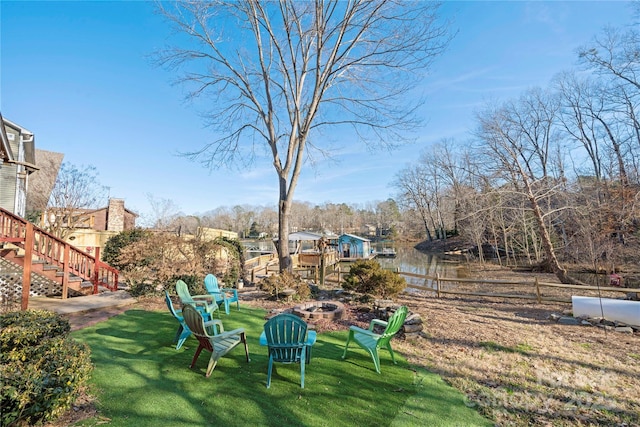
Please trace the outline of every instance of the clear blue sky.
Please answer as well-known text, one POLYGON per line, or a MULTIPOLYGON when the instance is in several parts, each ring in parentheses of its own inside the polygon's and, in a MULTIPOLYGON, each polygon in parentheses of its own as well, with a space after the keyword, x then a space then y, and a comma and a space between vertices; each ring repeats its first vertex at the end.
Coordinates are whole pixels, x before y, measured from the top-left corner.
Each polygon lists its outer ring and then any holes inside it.
MULTIPOLYGON (((199 214, 221 206, 250 205, 276 206, 277 181, 270 163, 242 172, 232 169, 211 172, 175 154, 197 149, 211 138, 193 107, 183 101, 183 88, 171 85, 175 75, 152 65, 147 56, 170 42, 168 27, 154 12, 152 3, 140 1, 0 1, 0 110, 5 117, 36 133, 36 148, 65 153, 65 161, 77 166, 92 165, 98 169, 100 184, 110 187, 110 196, 125 199, 126 206, 145 216, 150 210, 147 194, 172 201, 185 214, 199 214)), ((437 59, 423 89, 429 98, 421 112, 427 122, 418 143, 387 153, 370 153, 361 144, 336 153, 334 160, 304 171, 294 197, 297 201, 365 204, 393 196, 392 182, 396 173, 418 157, 423 148, 446 137, 464 141, 474 125, 474 112, 489 100, 508 100, 535 86, 546 87, 556 73, 576 67, 576 48, 588 42, 606 25, 620 26, 631 24, 628 2, 475 2, 446 2, 442 10, 459 32, 444 55, 437 59)))

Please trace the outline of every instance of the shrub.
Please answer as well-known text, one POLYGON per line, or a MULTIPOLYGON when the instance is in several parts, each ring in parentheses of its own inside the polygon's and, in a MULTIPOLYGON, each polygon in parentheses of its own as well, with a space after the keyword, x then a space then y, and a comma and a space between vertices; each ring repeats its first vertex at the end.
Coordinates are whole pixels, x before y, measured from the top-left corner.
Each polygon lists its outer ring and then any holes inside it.
POLYGON ((175 286, 177 281, 181 280, 186 283, 190 294, 193 295, 203 295, 207 293, 204 284, 204 279, 199 278, 193 275, 177 275, 170 278, 169 283, 168 289, 171 293, 175 293, 175 286))
POLYGON ((373 260, 360 260, 355 262, 351 266, 350 271, 345 277, 345 281, 343 284, 343 289, 356 292, 370 296, 385 298, 393 298, 406 288, 406 282, 401 276, 394 272, 383 269, 377 261, 373 260))
POLYGON ((78 394, 80 389, 87 381, 92 368, 89 349, 86 345, 75 342, 68 334, 70 329, 68 321, 55 313, 39 310, 12 312, 0 316, 0 377, 3 381, 0 385, 0 425, 5 426, 32 425, 45 421, 53 420, 68 410, 78 394))
POLYGON ((154 293, 163 287, 170 289, 174 286, 177 279, 182 278, 189 285, 191 294, 200 294, 204 292, 203 279, 208 272, 215 274, 230 286, 237 283, 241 270, 242 255, 240 242, 222 238, 210 239, 200 232, 194 236, 177 236, 171 233, 148 233, 139 239, 131 242, 119 248, 117 260, 123 278, 128 284, 131 292, 136 296, 154 293), (193 278, 193 283, 183 277, 193 278))
POLYGON ((132 281, 129 283, 128 292, 132 297, 136 297, 148 295, 152 295, 156 293, 156 287, 153 283, 145 282, 138 282, 132 281))
POLYGON ((272 297, 275 297, 285 289, 294 289, 296 292, 293 298, 297 300, 304 300, 308 299, 311 293, 310 286, 297 275, 286 271, 281 273, 272 275, 260 282, 260 288, 264 291, 268 292, 272 297))
POLYGON ((137 242, 149 236, 151 232, 140 228, 134 228, 136 229, 123 231, 116 235, 109 238, 105 244, 102 256, 103 261, 120 270, 124 269, 127 265, 121 262, 119 258, 122 249, 132 243, 137 242))

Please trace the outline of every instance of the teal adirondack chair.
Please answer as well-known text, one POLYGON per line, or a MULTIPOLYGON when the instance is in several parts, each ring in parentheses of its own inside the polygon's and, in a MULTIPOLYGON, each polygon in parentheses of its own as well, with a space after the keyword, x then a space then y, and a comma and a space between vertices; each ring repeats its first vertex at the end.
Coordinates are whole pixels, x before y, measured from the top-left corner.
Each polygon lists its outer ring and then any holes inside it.
MULTIPOLYGON (((213 313, 218 310, 218 306, 211 295, 198 295, 192 296, 189 291, 186 283, 179 279, 176 283, 176 291, 183 305, 191 305, 203 314, 208 320, 212 318, 213 313)), ((218 318, 219 316, 219 310, 218 312, 218 318)))
POLYGON ((193 368, 202 350, 205 349, 211 352, 210 358, 206 372, 206 377, 209 377, 214 369, 219 359, 225 355, 239 344, 243 342, 247 361, 250 362, 247 342, 244 328, 240 328, 225 332, 221 320, 217 319, 205 322, 200 312, 191 305, 186 305, 183 310, 184 319, 187 325, 199 342, 199 345, 192 360, 190 367, 193 368))
POLYGON ((225 311, 226 315, 230 314, 230 304, 234 302, 236 303, 238 311, 240 310, 238 294, 236 289, 226 288, 220 288, 216 276, 212 274, 207 274, 204 280, 205 287, 208 293, 214 297, 218 305, 224 304, 225 311))
POLYGON ((168 307, 171 313, 174 317, 179 322, 179 326, 173 341, 177 343, 176 350, 180 349, 183 344, 188 337, 192 334, 190 330, 186 324, 182 315, 182 310, 175 310, 171 299, 169 295, 168 291, 165 290, 165 300, 168 307))
POLYGON ((380 362, 378 350, 381 348, 385 348, 390 352, 393 363, 396 364, 394 353, 390 342, 393 336, 403 327, 407 314, 408 310, 406 306, 400 306, 387 322, 379 319, 373 319, 370 323, 368 330, 363 329, 356 326, 351 326, 342 359, 346 358, 347 351, 350 341, 352 340, 369 352, 373 360, 377 373, 381 373, 380 368, 380 362), (380 334, 373 332, 375 325, 385 326, 385 330, 380 334))
POLYGON ((307 337, 307 324, 300 318, 294 315, 286 313, 282 313, 275 316, 268 320, 264 326, 264 336, 260 339, 265 341, 268 348, 269 361, 268 366, 267 388, 269 388, 271 383, 271 378, 274 362, 283 363, 299 363, 301 372, 301 388, 304 388, 305 370, 305 366, 310 358, 310 350, 316 340, 316 336, 315 331, 310 331, 307 337))

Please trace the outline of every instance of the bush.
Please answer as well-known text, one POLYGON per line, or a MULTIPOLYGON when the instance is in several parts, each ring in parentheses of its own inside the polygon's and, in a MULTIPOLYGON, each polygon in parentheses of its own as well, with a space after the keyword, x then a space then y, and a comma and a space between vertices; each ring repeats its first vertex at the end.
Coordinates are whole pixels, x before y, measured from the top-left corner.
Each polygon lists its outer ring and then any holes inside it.
POLYGON ((176 293, 176 284, 179 279, 186 283, 190 294, 193 295, 203 295, 207 293, 207 292, 204 286, 204 279, 193 275, 177 275, 170 278, 169 283, 168 290, 172 293, 176 293))
POLYGON ((53 420, 67 411, 88 379, 92 368, 89 349, 86 345, 75 342, 68 334, 70 329, 68 321, 55 313, 39 310, 12 312, 0 316, 0 377, 3 381, 0 385, 0 425, 5 426, 33 425, 40 422, 53 420))
POLYGON ((310 287, 306 282, 302 280, 300 276, 285 271, 281 273, 272 275, 260 282, 260 288, 264 291, 268 292, 272 297, 276 297, 285 289, 294 289, 296 292, 293 298, 297 300, 304 300, 308 299, 311 293, 310 287))
POLYGON ((148 295, 152 295, 157 294, 156 290, 157 286, 152 283, 146 282, 138 282, 130 281, 128 289, 129 294, 133 297, 138 297, 148 295))
POLYGON ((406 282, 401 276, 394 272, 383 269, 377 261, 373 260, 360 260, 355 262, 351 266, 350 271, 345 277, 345 281, 343 284, 343 289, 356 292, 370 296, 385 298, 393 298, 406 288, 406 282))
POLYGON ((122 270, 128 265, 120 261, 120 254, 123 248, 135 242, 137 242, 149 236, 151 232, 140 228, 134 228, 136 229, 123 231, 109 238, 105 244, 102 254, 102 260, 106 263, 120 270, 122 270))
POLYGON ((128 283, 131 294, 135 296, 154 294, 163 287, 171 290, 178 279, 183 279, 189 287, 191 293, 200 295, 204 293, 203 279, 207 273, 214 273, 231 287, 237 282, 241 272, 242 260, 241 245, 238 241, 222 238, 211 239, 201 234, 190 237, 177 236, 171 233, 149 233, 142 235, 126 235, 122 233, 109 240, 111 249, 105 248, 105 253, 110 253, 117 261, 116 266, 121 269, 123 279, 128 283), (120 236, 119 240, 114 238, 120 236))

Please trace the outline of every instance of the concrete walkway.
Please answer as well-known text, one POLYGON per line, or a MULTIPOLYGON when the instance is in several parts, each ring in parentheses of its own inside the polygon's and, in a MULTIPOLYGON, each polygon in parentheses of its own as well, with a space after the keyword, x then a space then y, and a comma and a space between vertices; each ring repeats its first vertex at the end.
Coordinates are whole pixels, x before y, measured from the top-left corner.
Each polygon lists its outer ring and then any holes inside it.
POLYGON ((99 294, 87 296, 69 298, 65 299, 60 298, 38 297, 29 298, 28 309, 39 309, 52 311, 61 314, 68 314, 92 311, 95 310, 130 305, 137 302, 135 298, 131 297, 127 292, 123 290, 112 292, 104 292, 99 294))

